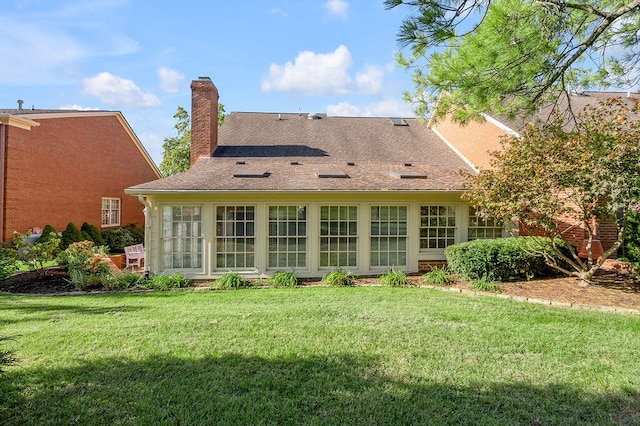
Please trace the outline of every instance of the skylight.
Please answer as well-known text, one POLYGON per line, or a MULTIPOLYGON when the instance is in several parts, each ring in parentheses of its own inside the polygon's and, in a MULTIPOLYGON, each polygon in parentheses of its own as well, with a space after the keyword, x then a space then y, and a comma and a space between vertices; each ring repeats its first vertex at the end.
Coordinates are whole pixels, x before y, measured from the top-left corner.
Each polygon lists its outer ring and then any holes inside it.
POLYGON ((408 126, 408 124, 404 119, 400 118, 390 118, 390 120, 394 126, 408 126))
POLYGON ((233 176, 236 178, 261 178, 268 177, 269 175, 268 171, 261 169, 257 170, 247 170, 243 171, 235 172, 233 176))
POLYGON ((416 171, 410 170, 401 170, 399 171, 391 171, 389 172, 393 177, 401 179, 426 179, 427 175, 416 171))
POLYGON ((344 172, 340 170, 330 170, 326 169, 324 170, 318 170, 317 172, 318 178, 348 178, 349 176, 344 172))

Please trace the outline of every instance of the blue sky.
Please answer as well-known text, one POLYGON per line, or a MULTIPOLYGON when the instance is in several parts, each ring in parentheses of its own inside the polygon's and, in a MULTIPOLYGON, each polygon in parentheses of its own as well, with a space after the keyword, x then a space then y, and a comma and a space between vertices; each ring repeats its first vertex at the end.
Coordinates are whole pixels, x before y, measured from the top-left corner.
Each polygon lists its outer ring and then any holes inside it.
POLYGON ((0 108, 14 108, 18 99, 24 100, 24 108, 49 108, 104 109, 121 111, 156 162, 161 160, 163 138, 175 135, 173 116, 178 105, 190 110, 190 81, 201 76, 209 76, 217 86, 226 111, 285 112, 325 112, 331 115, 366 116, 412 116, 412 107, 402 101, 403 91, 412 90, 411 75, 395 65, 393 57, 398 50, 396 35, 406 9, 384 10, 382 0, 269 0, 222 1, 218 0, 184 0, 180 2, 128 0, 4 0, 0 21, 1 52, 0 73, 0 108))

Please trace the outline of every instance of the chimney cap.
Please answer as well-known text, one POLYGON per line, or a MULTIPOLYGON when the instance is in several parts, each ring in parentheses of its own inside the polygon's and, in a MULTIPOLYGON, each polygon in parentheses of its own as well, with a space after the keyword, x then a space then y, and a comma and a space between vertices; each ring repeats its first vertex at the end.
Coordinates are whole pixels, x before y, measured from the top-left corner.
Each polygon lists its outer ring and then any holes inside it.
POLYGON ((197 80, 206 80, 211 81, 211 78, 207 76, 201 76, 197 78, 199 79, 197 80))

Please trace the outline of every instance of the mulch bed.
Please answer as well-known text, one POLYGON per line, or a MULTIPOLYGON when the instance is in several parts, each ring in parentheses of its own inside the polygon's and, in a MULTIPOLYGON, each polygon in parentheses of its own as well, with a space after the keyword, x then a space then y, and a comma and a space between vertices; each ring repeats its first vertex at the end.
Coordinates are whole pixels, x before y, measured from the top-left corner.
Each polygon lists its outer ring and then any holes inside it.
MULTIPOLYGON (((586 287, 580 287, 576 278, 568 277, 542 279, 520 282, 506 282, 500 284, 500 294, 574 304, 623 308, 640 310, 640 277, 626 271, 614 268, 602 268, 596 276, 596 284, 586 287)), ((65 271, 57 267, 45 269, 44 274, 36 272, 26 272, 15 275, 0 283, 0 292, 28 294, 46 294, 67 293, 77 291, 72 284, 68 282, 68 276, 65 271)), ((374 277, 356 279, 356 285, 376 285, 379 281, 374 277)), ((473 291, 473 287, 468 282, 458 281, 449 287, 473 291)), ((422 285, 421 275, 410 276, 411 281, 416 285, 422 285)), ((303 283, 307 285, 317 284, 313 281, 303 283)))

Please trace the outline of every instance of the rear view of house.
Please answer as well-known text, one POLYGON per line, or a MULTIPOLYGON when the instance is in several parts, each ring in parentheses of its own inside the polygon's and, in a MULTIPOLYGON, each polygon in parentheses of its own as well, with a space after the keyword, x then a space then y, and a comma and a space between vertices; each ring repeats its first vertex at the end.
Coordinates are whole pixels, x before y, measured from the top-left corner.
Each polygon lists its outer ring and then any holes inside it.
POLYGON ((144 225, 143 207, 132 197, 124 196, 124 188, 161 177, 159 171, 121 113, 112 111, 78 111, 22 109, 21 102, 16 110, 0 110, 0 179, 3 184, 0 188, 0 227, 4 241, 11 239, 14 231, 23 232, 49 224, 61 231, 70 221, 79 226, 85 222, 104 228, 130 224, 144 225))
POLYGON ((502 235, 502 227, 491 227, 470 217, 468 205, 461 201, 464 183, 459 170, 473 171, 464 161, 431 130, 414 119, 334 117, 315 113, 231 113, 219 129, 216 125, 218 92, 209 78, 204 77, 192 82, 192 168, 185 173, 131 187, 126 192, 143 198, 148 210, 146 266, 153 273, 183 272, 192 278, 211 278, 232 270, 249 273, 271 273, 281 270, 294 271, 301 277, 320 276, 330 270, 341 268, 360 274, 373 274, 393 268, 416 272, 430 263, 444 260, 444 249, 449 245, 468 240, 471 235, 502 235))

